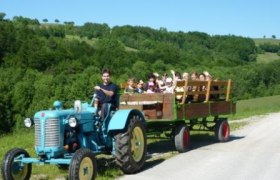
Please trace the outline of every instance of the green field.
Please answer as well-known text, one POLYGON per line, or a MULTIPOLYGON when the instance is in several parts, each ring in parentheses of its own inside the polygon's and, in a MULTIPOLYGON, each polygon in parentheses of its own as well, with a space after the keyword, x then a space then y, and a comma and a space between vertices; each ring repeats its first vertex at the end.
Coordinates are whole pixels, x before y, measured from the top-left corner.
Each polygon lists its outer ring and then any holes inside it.
POLYGON ((70 35, 66 35, 66 39, 71 40, 76 40, 82 42, 83 41, 92 46, 96 46, 96 44, 98 40, 98 39, 95 38, 89 39, 86 37, 81 38, 78 36, 70 35))
MULTIPOLYGON (((279 96, 275 96, 259 98, 247 100, 242 100, 237 102, 237 113, 229 117, 230 121, 234 121, 234 120, 248 117, 256 115, 266 114, 272 112, 280 112, 280 94, 279 96)), ((10 149, 16 147, 24 148, 29 152, 31 156, 35 157, 34 146, 34 129, 28 130, 24 129, 22 131, 0 137, 0 161, 2 162, 3 155, 10 149)), ((113 179, 123 174, 116 166, 114 160, 111 156, 97 155, 98 163, 98 180, 105 179, 113 179)), ((68 171, 59 169, 54 165, 48 165, 44 166, 38 165, 33 165, 32 175, 32 179, 40 180, 43 179, 54 179, 58 178, 62 179, 66 179, 68 171)), ((159 139, 155 141, 153 140, 149 140, 150 144, 149 144, 148 148, 159 147, 158 145, 160 142, 160 147, 166 146, 170 146, 170 148, 167 148, 168 154, 160 159, 153 160, 148 160, 145 166, 151 166, 155 165, 161 161, 172 156, 176 154, 172 145, 169 141, 159 139)), ((204 134, 195 134, 193 140, 196 141, 200 138, 203 138, 204 134)))
POLYGON ((267 52, 263 54, 258 54, 257 59, 257 63, 268 63, 272 62, 276 60, 279 60, 280 62, 280 56, 277 55, 277 53, 271 53, 267 52))
POLYGON ((272 44, 276 44, 277 45, 280 43, 280 39, 265 38, 255 38, 257 39, 252 39, 254 40, 256 45, 259 46, 261 44, 267 43, 272 44))
MULTIPOLYGON (((276 55, 278 54, 276 53, 265 52, 264 54, 258 54, 257 59, 257 63, 268 63, 276 60, 280 60, 280 56, 276 55)), ((280 39, 275 39, 269 38, 263 39, 265 38, 260 38, 256 39, 253 39, 257 47, 258 46, 261 44, 264 44, 265 43, 279 45, 280 43, 280 39)))
POLYGON ((236 111, 237 111, 236 115, 232 116, 233 119, 237 119, 244 118, 256 115, 261 115, 266 114, 272 112, 279 112, 280 110, 280 95, 276 95, 278 96, 273 96, 258 98, 246 100, 242 100, 237 102, 237 107, 236 111))

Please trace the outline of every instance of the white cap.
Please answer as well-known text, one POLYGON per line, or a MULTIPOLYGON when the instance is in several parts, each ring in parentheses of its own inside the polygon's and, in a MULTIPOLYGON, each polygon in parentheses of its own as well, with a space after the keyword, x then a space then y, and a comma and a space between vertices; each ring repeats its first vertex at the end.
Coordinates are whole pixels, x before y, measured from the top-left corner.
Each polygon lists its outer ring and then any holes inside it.
POLYGON ((169 78, 166 78, 166 82, 172 82, 172 78, 171 77, 167 77, 169 78))

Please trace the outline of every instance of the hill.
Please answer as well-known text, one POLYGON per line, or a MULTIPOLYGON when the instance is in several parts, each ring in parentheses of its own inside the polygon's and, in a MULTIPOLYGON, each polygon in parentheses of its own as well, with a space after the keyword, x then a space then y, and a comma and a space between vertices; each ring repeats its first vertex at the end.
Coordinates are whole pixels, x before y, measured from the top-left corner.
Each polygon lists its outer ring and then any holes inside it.
MULTIPOLYGON (((36 20, 20 17, 10 20, 0 19, 0 129, 0 133, 8 132, 22 127, 22 118, 33 116, 34 112, 43 109, 48 109, 53 102, 58 99, 64 102, 64 107, 70 107, 75 99, 87 100, 93 92, 93 87, 100 82, 100 71, 105 68, 113 69, 112 81, 118 84, 125 81, 129 78, 141 79, 147 82, 147 75, 157 71, 160 75, 166 72, 170 75, 171 68, 179 73, 190 72, 202 73, 205 69, 215 77, 221 79, 232 79, 234 83, 233 95, 237 99, 246 99, 280 94, 280 79, 278 69, 280 62, 276 60, 270 61, 266 56, 261 60, 268 63, 257 64, 258 51, 260 47, 256 46, 254 39, 231 35, 211 35, 201 32, 169 32, 163 28, 158 30, 147 27, 135 26, 131 25, 110 27, 106 24, 87 23, 82 26, 76 26, 71 22, 64 24, 41 24, 36 20)), ((268 52, 263 49, 263 53, 268 52)))

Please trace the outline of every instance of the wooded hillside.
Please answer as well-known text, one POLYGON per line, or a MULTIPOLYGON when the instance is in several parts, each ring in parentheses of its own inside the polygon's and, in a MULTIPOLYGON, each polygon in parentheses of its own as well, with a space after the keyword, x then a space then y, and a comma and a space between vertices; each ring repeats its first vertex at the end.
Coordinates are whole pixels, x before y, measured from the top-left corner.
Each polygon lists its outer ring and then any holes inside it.
POLYGON ((110 68, 113 72, 113 81, 117 84, 125 81, 130 77, 146 80, 149 73, 154 72, 161 74, 165 72, 169 73, 173 69, 182 73, 195 71, 200 72, 207 70, 217 78, 222 79, 231 78, 234 82, 234 95, 236 99, 243 99, 280 94, 280 78, 279 73, 280 59, 266 64, 256 63, 257 53, 270 52, 279 52, 280 45, 274 45, 265 44, 256 46, 253 39, 233 35, 223 36, 213 36, 200 32, 170 32, 163 28, 158 30, 147 27, 131 26, 116 26, 111 28, 106 24, 87 23, 82 26, 77 26, 72 22, 66 22, 62 24, 41 24, 38 20, 21 17, 14 17, 11 21, 1 17, 0 23, 0 133, 7 132, 21 127, 22 121, 26 116, 32 116, 36 111, 51 108, 53 102, 58 99, 63 101, 66 107, 72 106, 74 99, 88 100, 93 92, 94 85, 100 82, 100 73, 103 68, 110 68))

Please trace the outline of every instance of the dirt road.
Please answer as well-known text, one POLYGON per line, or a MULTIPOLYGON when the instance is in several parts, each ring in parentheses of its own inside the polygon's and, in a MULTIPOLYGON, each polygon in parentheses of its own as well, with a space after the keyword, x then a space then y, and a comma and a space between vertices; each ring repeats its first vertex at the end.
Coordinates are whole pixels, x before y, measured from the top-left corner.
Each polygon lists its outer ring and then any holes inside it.
POLYGON ((193 141, 193 149, 189 152, 177 155, 137 174, 133 175, 127 175, 120 178, 122 180, 182 180, 280 180, 280 113, 274 113, 269 115, 253 118, 249 124, 241 129, 231 133, 230 141, 226 143, 216 143, 201 145, 196 144, 193 141))

